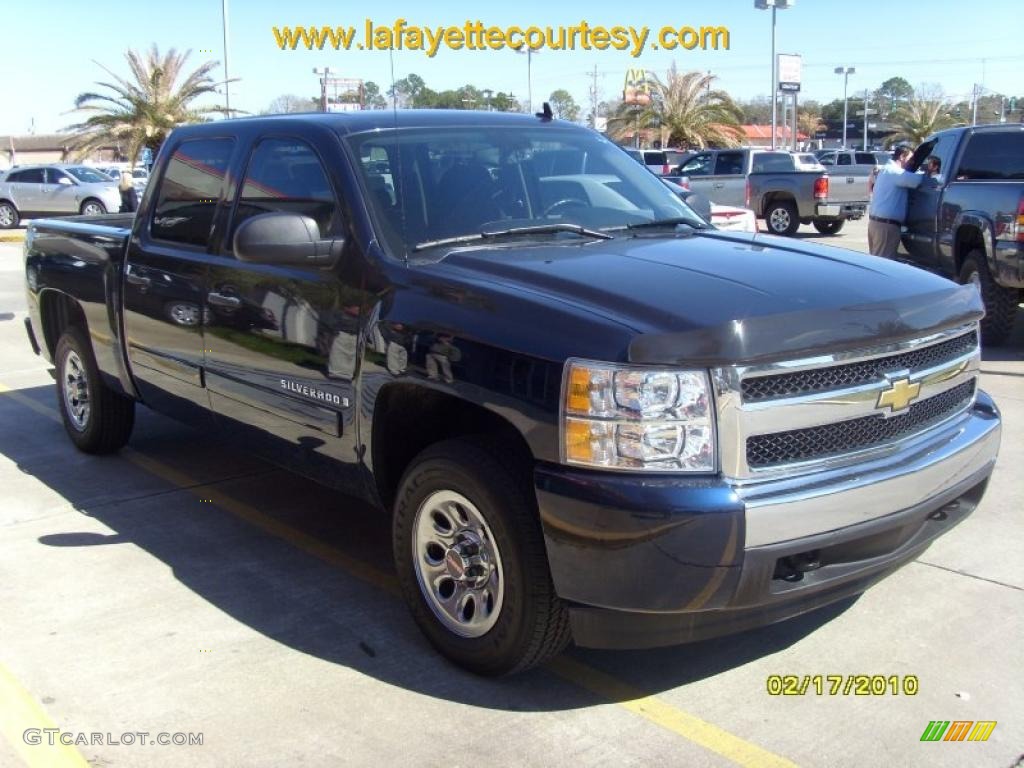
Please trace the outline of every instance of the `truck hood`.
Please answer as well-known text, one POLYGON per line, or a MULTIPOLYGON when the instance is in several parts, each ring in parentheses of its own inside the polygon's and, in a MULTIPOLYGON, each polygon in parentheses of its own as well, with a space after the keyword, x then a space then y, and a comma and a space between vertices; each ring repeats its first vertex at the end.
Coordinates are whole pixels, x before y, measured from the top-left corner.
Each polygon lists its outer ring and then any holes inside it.
POLYGON ((961 286, 923 270, 877 257, 770 236, 701 232, 691 236, 618 238, 606 241, 508 247, 497 245, 456 249, 443 258, 444 265, 471 281, 481 279, 586 309, 632 329, 636 334, 628 349, 632 362, 710 366, 793 357, 806 353, 849 349, 911 338, 980 319, 984 309, 975 286, 961 286))

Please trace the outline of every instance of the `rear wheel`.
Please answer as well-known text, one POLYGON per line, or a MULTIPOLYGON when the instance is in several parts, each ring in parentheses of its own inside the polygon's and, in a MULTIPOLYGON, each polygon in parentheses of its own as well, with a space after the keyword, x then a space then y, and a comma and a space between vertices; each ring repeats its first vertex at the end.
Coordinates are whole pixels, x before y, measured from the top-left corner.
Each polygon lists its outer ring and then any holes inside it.
POLYGON ((11 203, 4 201, 0 203, 0 228, 4 229, 8 229, 17 227, 20 221, 20 215, 15 206, 11 203))
POLYGON ((765 219, 768 230, 772 234, 789 236, 796 232, 800 224, 796 207, 792 202, 785 200, 770 203, 765 212, 765 219))
POLYGON ((92 353, 87 333, 74 325, 62 335, 57 344, 55 358, 58 375, 57 382, 58 404, 67 433, 74 444, 83 452, 100 454, 115 452, 126 443, 132 431, 134 420, 134 401, 116 393, 102 381, 92 353))
POLYGON ((81 214, 86 215, 99 215, 106 214, 107 210, 103 203, 94 199, 84 201, 80 209, 81 214))
POLYGON ((812 223, 815 228, 819 233, 827 235, 834 235, 840 233, 846 221, 842 219, 814 219, 812 223))
POLYGON ((959 277, 962 284, 973 283, 978 284, 987 314, 981 322, 982 339, 986 344, 999 345, 1006 341, 1012 330, 1020 297, 1020 291, 1016 288, 1005 288, 998 285, 990 274, 984 251, 977 248, 970 251, 965 258, 959 277))
POLYGON ((554 592, 529 475, 509 461, 508 452, 484 439, 461 439, 442 442, 423 451, 410 465, 399 487, 393 522, 393 547, 401 589, 416 622, 434 646, 450 660, 480 675, 502 675, 534 667, 561 651, 570 639, 567 609, 554 592))

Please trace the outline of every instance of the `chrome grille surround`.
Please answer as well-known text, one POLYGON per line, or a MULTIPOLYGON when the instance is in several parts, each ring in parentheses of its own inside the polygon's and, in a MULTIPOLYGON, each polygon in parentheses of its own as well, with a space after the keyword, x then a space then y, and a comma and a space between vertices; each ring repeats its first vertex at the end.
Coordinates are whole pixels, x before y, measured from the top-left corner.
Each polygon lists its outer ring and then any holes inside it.
MULTIPOLYGON (((769 364, 724 367, 711 370, 718 420, 720 466, 725 477, 739 485, 856 463, 871 457, 894 452, 925 434, 962 417, 972 406, 981 361, 976 323, 902 342, 769 364), (943 411, 937 419, 926 420, 919 429, 902 430, 891 427, 881 431, 898 437, 845 451, 808 456, 781 463, 748 462, 748 439, 764 435, 796 435, 802 430, 872 417, 897 420, 909 414, 910 408, 895 412, 878 406, 880 396, 897 379, 921 385, 913 404, 920 404, 957 387, 973 382, 969 397, 943 411), (791 383, 795 372, 811 372, 806 381, 819 381, 830 378, 813 372, 869 362, 877 373, 870 381, 828 390, 813 390, 799 394, 749 402, 744 399, 744 381, 756 378, 761 386, 767 376, 786 376, 791 383), (897 367, 911 360, 923 360, 927 366, 913 370, 897 367), (973 347, 961 339, 966 336, 973 340, 973 347)), ((865 370, 859 365, 853 370, 865 370)))

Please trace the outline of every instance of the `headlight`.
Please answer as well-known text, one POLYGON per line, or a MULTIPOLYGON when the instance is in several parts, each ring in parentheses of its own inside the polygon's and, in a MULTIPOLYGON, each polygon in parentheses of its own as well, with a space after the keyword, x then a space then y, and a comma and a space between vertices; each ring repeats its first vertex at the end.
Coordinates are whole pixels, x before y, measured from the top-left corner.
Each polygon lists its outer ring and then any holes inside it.
POLYGON ((714 426, 708 372, 629 367, 570 359, 564 373, 562 408, 562 456, 565 463, 590 467, 663 472, 713 472, 715 468, 714 426))

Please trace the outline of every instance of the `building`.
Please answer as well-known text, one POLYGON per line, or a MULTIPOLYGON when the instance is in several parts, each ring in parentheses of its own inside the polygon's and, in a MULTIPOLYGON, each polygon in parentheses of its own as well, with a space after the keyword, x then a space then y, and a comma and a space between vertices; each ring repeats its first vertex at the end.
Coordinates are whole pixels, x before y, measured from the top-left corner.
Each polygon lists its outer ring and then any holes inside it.
MULTIPOLYGON (((741 125, 740 129, 742 133, 742 140, 744 145, 754 147, 771 147, 771 127, 767 125, 741 125)), ((779 125, 776 132, 776 147, 786 148, 792 146, 792 131, 790 126, 779 125)), ((803 144, 809 138, 805 133, 798 131, 797 136, 798 144, 803 144)))
POLYGON ((40 163, 62 163, 83 161, 89 163, 113 162, 124 159, 116 146, 104 147, 90 153, 84 159, 72 148, 72 134, 30 134, 19 136, 0 136, 0 170, 16 165, 26 165, 40 163))

